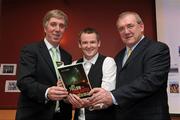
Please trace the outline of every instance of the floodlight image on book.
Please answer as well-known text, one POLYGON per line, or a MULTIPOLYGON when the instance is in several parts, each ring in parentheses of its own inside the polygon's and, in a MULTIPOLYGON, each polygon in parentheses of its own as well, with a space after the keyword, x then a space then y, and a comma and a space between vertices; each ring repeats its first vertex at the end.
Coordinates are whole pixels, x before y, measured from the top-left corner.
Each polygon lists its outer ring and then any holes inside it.
POLYGON ((89 95, 88 94, 91 89, 91 84, 90 86, 89 80, 85 73, 84 68, 82 63, 79 63, 77 64, 64 66, 59 68, 58 69, 63 81, 66 88, 69 92, 70 93, 78 95, 80 98, 89 97, 89 95))

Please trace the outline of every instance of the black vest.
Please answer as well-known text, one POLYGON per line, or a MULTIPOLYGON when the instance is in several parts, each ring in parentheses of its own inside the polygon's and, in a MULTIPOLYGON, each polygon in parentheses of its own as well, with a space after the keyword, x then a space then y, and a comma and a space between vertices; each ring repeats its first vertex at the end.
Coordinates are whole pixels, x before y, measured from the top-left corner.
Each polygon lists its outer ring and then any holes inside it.
MULTIPOLYGON (((103 63, 106 57, 100 54, 99 54, 98 58, 94 65, 91 66, 88 76, 90 83, 92 87, 92 88, 97 87, 101 87, 102 79, 103 75, 102 70, 103 63)), ((85 109, 85 116, 86 120, 113 120, 115 115, 113 114, 115 113, 113 109, 113 107, 109 107, 108 109, 102 110, 98 110, 90 111, 87 109, 85 109)), ((79 110, 80 109, 76 109, 75 116, 75 120, 78 120, 79 110)), ((83 62, 83 59, 82 58, 77 61, 79 64, 79 62, 83 62)))
MULTIPOLYGON (((93 63, 92 65, 89 72, 88 76, 90 83, 92 87, 92 88, 97 87, 101 87, 103 73, 102 72, 102 68, 104 60, 106 57, 102 55, 99 55, 97 60, 94 65, 93 63)), ((83 62, 83 59, 82 58, 78 60, 77 63, 83 62)))

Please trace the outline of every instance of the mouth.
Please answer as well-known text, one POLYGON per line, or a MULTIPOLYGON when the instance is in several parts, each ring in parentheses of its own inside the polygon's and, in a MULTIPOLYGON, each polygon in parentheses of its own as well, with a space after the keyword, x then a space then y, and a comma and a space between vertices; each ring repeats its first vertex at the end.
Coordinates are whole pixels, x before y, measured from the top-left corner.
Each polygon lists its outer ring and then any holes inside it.
POLYGON ((56 37, 60 37, 62 35, 58 34, 52 34, 56 37))
POLYGON ((60 39, 61 37, 61 35, 59 34, 54 34, 53 37, 54 35, 54 39, 60 39))
POLYGON ((95 53, 95 51, 91 50, 87 51, 86 50, 86 54, 91 56, 91 55, 95 53))
POLYGON ((134 36, 127 36, 124 38, 129 39, 130 39, 134 36))

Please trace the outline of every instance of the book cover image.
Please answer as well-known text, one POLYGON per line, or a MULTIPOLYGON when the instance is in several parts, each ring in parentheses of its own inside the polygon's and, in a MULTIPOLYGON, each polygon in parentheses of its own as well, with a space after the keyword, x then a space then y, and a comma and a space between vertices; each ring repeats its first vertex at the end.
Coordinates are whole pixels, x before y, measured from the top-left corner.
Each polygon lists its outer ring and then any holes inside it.
POLYGON ((89 97, 89 95, 88 94, 91 89, 91 86, 89 82, 88 78, 85 73, 82 62, 77 64, 64 66, 59 68, 58 69, 63 81, 66 88, 70 93, 78 95, 80 98, 89 97))

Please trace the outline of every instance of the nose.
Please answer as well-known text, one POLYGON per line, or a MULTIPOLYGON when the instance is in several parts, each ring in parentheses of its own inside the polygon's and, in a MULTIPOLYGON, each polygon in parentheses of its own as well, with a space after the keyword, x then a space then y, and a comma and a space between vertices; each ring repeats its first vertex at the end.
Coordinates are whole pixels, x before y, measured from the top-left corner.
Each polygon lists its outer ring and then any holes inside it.
POLYGON ((55 28, 56 31, 60 31, 60 27, 57 25, 55 28))
POLYGON ((129 33, 129 30, 126 26, 124 29, 124 33, 129 33))
POLYGON ((89 43, 88 42, 87 47, 90 48, 91 44, 89 43))

